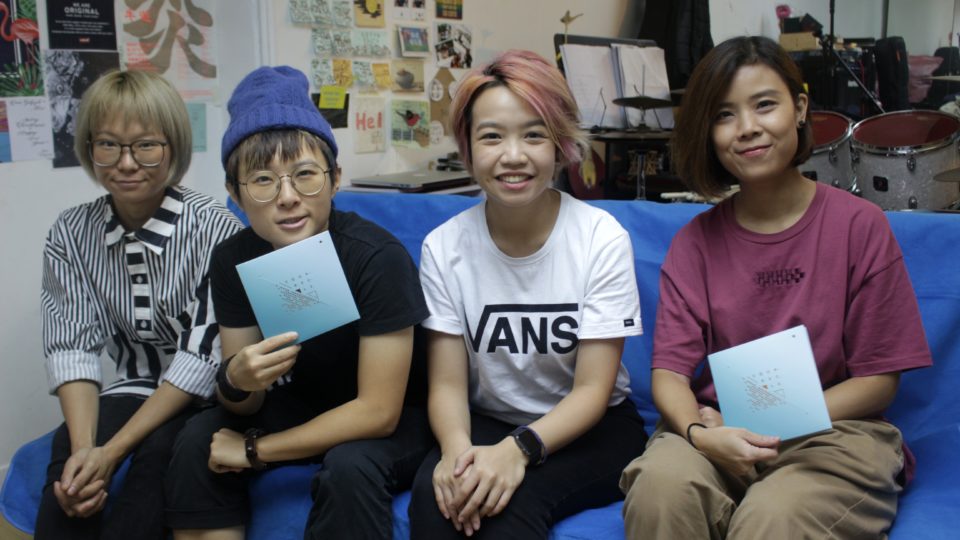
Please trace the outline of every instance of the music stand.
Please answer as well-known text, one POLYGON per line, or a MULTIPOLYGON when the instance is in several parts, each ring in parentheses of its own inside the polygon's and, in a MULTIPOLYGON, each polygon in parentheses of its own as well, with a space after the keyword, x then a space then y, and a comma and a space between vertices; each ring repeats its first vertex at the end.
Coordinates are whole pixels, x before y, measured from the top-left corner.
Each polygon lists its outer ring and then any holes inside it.
POLYGON ((555 51, 555 56, 558 69, 565 75, 560 46, 566 44, 584 45, 593 46, 609 46, 615 43, 618 44, 633 45, 639 47, 656 47, 657 43, 653 40, 647 39, 611 38, 605 37, 574 35, 559 33, 553 35, 553 40, 555 51))

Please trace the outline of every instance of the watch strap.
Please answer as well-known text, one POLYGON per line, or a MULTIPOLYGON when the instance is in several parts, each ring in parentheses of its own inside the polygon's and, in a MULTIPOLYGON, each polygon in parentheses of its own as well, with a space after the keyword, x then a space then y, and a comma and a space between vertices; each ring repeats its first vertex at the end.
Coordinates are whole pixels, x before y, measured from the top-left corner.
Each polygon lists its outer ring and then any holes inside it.
POLYGON ((267 465, 258 456, 256 444, 257 439, 265 434, 264 430, 257 428, 248 428, 244 434, 244 442, 245 454, 253 470, 263 470, 267 465))
POLYGON ((545 446, 538 434, 533 429, 528 426, 519 426, 509 434, 514 440, 520 449, 528 459, 527 467, 540 465, 545 461, 547 453, 545 446))
POLYGON ((231 384, 227 376, 227 369, 234 356, 231 356, 221 362, 216 373, 216 382, 220 395, 226 400, 232 402, 240 402, 245 400, 250 396, 251 392, 242 390, 237 388, 231 384))

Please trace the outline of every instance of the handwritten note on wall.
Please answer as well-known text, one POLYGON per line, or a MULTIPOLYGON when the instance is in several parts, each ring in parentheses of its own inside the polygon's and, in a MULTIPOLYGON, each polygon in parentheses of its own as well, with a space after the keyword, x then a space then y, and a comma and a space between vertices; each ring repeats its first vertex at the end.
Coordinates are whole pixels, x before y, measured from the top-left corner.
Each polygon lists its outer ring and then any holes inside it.
POLYGON ((11 98, 6 100, 12 161, 43 160, 49 160, 54 158, 53 142, 50 111, 47 98, 31 97, 11 98))

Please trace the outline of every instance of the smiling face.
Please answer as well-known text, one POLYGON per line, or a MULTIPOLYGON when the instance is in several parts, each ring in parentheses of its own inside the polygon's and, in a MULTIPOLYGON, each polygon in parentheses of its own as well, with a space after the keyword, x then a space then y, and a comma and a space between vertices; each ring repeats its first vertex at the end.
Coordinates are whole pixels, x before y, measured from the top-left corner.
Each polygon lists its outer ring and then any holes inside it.
POLYGON ((476 98, 471 111, 470 139, 472 160, 472 175, 485 192, 489 204, 506 207, 519 207, 542 202, 544 193, 551 187, 557 165, 557 148, 549 138, 545 123, 527 103, 504 86, 496 86, 485 90, 476 98))
MULTIPOLYGON (((332 172, 326 174, 323 188, 316 195, 304 196, 295 190, 289 175, 306 166, 315 165, 324 170, 330 169, 326 159, 321 152, 303 148, 298 156, 291 160, 282 160, 279 150, 267 168, 282 177, 280 193, 271 202, 261 203, 252 199, 244 186, 239 186, 240 193, 236 192, 234 186, 228 184, 231 196, 245 212, 254 231, 276 249, 281 248, 325 231, 328 227, 333 198, 338 186, 338 178, 334 180, 332 172)), ((252 171, 244 170, 242 166, 239 175, 241 182, 247 182, 252 171)))
POLYGON ((805 117, 807 105, 807 96, 802 94, 794 101, 786 84, 774 70, 764 64, 753 64, 740 67, 734 76, 727 92, 721 101, 712 128, 712 141, 718 158, 723 167, 743 184, 776 181, 791 167, 798 148, 798 125, 805 117))
MULTIPOLYGON (((122 149, 119 161, 111 166, 94 165, 93 169, 96 179, 112 196, 114 206, 121 221, 128 230, 138 229, 153 215, 162 203, 170 172, 171 149, 168 145, 164 150, 162 162, 152 167, 145 167, 135 161, 129 148, 122 149)), ((91 132, 91 142, 110 142, 125 145, 144 140, 167 143, 167 139, 159 130, 146 128, 135 120, 129 120, 118 115, 91 132)))

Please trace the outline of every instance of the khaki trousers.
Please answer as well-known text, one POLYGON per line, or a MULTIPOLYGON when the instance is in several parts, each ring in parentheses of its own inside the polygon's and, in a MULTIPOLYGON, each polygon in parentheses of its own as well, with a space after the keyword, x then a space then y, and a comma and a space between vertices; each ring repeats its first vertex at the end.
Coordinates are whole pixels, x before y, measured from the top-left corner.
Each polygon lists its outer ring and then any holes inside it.
POLYGON ((644 454, 629 464, 622 474, 619 487, 627 496, 622 510, 628 539, 804 539, 808 538, 869 539, 885 538, 896 513, 898 495, 902 487, 895 481, 903 466, 902 439, 899 430, 888 422, 865 420, 836 421, 830 431, 781 443, 778 458, 757 465, 749 477, 736 478, 719 469, 681 436, 667 431, 660 425, 648 444, 644 454))

